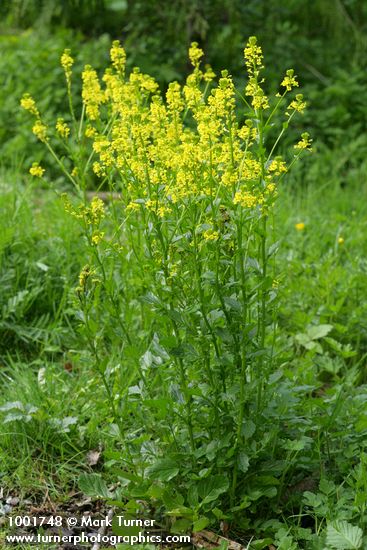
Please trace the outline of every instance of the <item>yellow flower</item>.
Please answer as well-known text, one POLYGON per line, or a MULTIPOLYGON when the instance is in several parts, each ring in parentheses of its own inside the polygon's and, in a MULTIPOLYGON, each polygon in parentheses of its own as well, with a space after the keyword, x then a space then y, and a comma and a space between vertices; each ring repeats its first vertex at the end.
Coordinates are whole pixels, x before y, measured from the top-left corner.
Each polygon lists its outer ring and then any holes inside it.
POLYGON ((206 64, 205 67, 205 71, 203 75, 203 78, 205 82, 210 82, 214 79, 216 75, 209 64, 206 64))
POLYGON ((34 100, 30 95, 31 94, 24 94, 20 102, 21 107, 37 117, 39 117, 39 112, 37 108, 36 104, 34 100))
POLYGON ((97 134, 97 130, 93 127, 89 125, 88 125, 85 130, 85 136, 90 139, 95 137, 97 134))
POLYGON ((206 241, 217 241, 219 238, 219 232, 212 229, 209 229, 203 232, 203 236, 206 241))
POLYGON ((92 198, 90 210, 91 210, 91 215, 93 223, 97 223, 98 222, 104 217, 105 213, 105 207, 103 201, 98 197, 96 196, 92 198))
POLYGON ((256 128, 253 128, 252 125, 253 124, 251 120, 247 120, 243 126, 238 130, 237 134, 240 139, 251 142, 255 140, 257 135, 257 131, 256 128))
POLYGON ((280 158, 282 157, 278 157, 271 161, 271 162, 268 167, 268 171, 273 173, 277 176, 287 172, 287 168, 286 163, 280 158))
POLYGON ((104 232, 97 231, 93 233, 92 238, 92 243, 93 245, 97 245, 100 243, 104 236, 104 232))
POLYGON ((300 222, 295 224, 295 227, 297 231, 303 231, 305 228, 305 224, 304 222, 300 222))
POLYGON ((34 125, 32 129, 33 134, 37 137, 40 141, 45 142, 47 141, 47 125, 43 124, 41 120, 37 120, 34 125))
POLYGON ((305 101, 303 101, 303 94, 297 94, 295 100, 292 101, 289 106, 286 113, 289 117, 290 113, 287 111, 291 110, 296 111, 302 114, 305 109, 307 105, 305 101))
POLYGON ((95 174, 99 177, 103 177, 105 175, 105 171, 103 167, 100 162, 95 161, 92 166, 92 169, 95 174))
POLYGON ((244 50, 244 54, 246 66, 251 75, 255 70, 259 71, 262 67, 263 56, 261 47, 257 45, 257 38, 254 36, 250 37, 246 46, 244 50))
POLYGON ((200 59, 203 57, 204 53, 202 49, 198 47, 198 43, 196 42, 192 42, 190 47, 189 50, 189 58, 192 64, 195 68, 198 68, 200 64, 200 59))
POLYGON ((140 207, 139 203, 134 202, 130 202, 126 207, 126 210, 130 211, 136 211, 140 209, 140 207))
POLYGON ((57 119, 56 126, 56 130, 57 132, 60 136, 61 137, 65 139, 69 136, 70 132, 70 129, 67 124, 62 117, 61 117, 57 119))
POLYGON ((61 65, 64 70, 66 78, 69 84, 71 78, 72 70, 71 70, 74 63, 74 59, 71 57, 70 52, 71 54, 70 49, 65 49, 60 59, 61 65))
POLYGON ((169 207, 164 205, 160 206, 159 206, 157 210, 157 215, 161 218, 163 218, 166 214, 171 212, 173 210, 169 207))
POLYGON ((281 86, 285 87, 287 91, 291 91, 293 87, 297 87, 300 85, 299 84, 294 75, 294 69, 290 69, 286 71, 286 75, 281 83, 281 86))
POLYGON ((343 245, 345 241, 344 242, 344 238, 340 236, 339 238, 338 236, 338 243, 339 245, 343 245))
POLYGON ((276 184, 273 182, 271 182, 267 184, 265 192, 268 194, 273 194, 276 190, 276 184))
POLYGON ((181 85, 177 82, 171 82, 168 87, 166 94, 167 103, 168 107, 171 111, 177 111, 179 112, 183 110, 185 105, 181 93, 181 85))
POLYGON ((251 103, 254 109, 265 109, 269 108, 268 99, 258 82, 257 77, 251 77, 246 87, 245 91, 247 95, 253 98, 251 103))
POLYGON ((99 117, 99 108, 101 104, 105 101, 105 96, 101 88, 96 71, 89 65, 86 65, 82 74, 82 79, 83 83, 82 90, 82 96, 83 102, 86 108, 86 113, 90 120, 97 120, 99 117))
POLYGON ((43 175, 45 171, 45 169, 40 166, 39 163, 35 162, 34 162, 31 167, 29 171, 29 172, 32 176, 42 178, 43 175))
POLYGON ((120 73, 124 73, 126 61, 126 54, 124 49, 120 44, 120 40, 117 40, 113 41, 112 46, 110 50, 110 56, 113 67, 120 73))
POLYGON ((312 151, 312 147, 311 146, 312 140, 307 132, 305 132, 301 134, 302 139, 295 145, 294 146, 295 149, 312 151))
POLYGON ((247 191, 238 191, 236 192, 233 200, 234 204, 238 204, 246 208, 250 208, 254 207, 260 202, 258 197, 257 197, 253 194, 247 191))

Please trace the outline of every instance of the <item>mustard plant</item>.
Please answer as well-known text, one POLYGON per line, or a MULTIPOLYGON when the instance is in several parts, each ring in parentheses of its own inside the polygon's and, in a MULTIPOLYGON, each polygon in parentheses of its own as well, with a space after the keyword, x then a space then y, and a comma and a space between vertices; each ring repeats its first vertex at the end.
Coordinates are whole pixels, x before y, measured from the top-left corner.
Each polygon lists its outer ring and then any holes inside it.
MULTIPOLYGON (((54 131, 45 124, 33 98, 24 95, 21 105, 34 116, 33 132, 44 143, 77 192, 60 195, 68 212, 80 222, 90 253, 90 263, 82 267, 75 293, 83 328, 92 355, 95 370, 100 374, 123 443, 125 467, 147 483, 147 494, 164 500, 164 484, 174 480, 176 490, 188 493, 179 501, 183 516, 194 522, 218 501, 235 511, 246 507, 247 476, 255 466, 261 449, 252 438, 260 430, 267 404, 265 387, 274 368, 274 345, 276 337, 277 270, 275 260, 277 244, 273 242, 274 210, 278 185, 294 163, 312 146, 308 133, 303 133, 287 158, 280 155, 282 138, 294 118, 306 108, 294 70, 287 70, 274 99, 266 95, 262 49, 252 36, 243 51, 248 78, 244 90, 236 89, 229 71, 222 71, 218 81, 210 66, 202 67, 203 50, 194 42, 188 51, 192 69, 184 84, 172 82, 163 94, 154 79, 136 68, 126 75, 126 53, 118 41, 112 42, 110 65, 100 79, 93 67, 86 65, 82 77, 82 113, 76 113, 73 106, 72 75, 73 58, 68 50, 60 58, 65 72, 71 120, 58 119, 54 131), (119 341, 120 363, 109 364, 110 342, 119 341), (87 191, 92 181, 98 191, 87 191)), ((33 164, 31 175, 44 178, 43 168, 33 164)))

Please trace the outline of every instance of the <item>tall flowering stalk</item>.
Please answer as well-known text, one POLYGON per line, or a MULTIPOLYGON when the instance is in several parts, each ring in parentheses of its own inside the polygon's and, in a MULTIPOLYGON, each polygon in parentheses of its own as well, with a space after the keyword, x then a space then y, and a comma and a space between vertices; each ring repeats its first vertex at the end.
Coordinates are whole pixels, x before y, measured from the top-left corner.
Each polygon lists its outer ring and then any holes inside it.
MULTIPOLYGON (((228 71, 222 71, 217 84, 211 67, 202 68, 203 51, 193 42, 188 53, 193 68, 183 85, 172 81, 164 96, 153 78, 135 69, 126 76, 124 49, 115 41, 111 48, 111 65, 100 80, 93 68, 87 64, 82 76, 83 111, 73 133, 63 119, 59 119, 55 127, 76 168, 68 177, 85 194, 85 176, 92 171, 102 187, 111 191, 108 208, 98 198, 78 204, 64 196, 66 208, 80 221, 90 248, 90 264, 82 269, 77 291, 88 340, 108 394, 115 420, 125 414, 126 424, 131 427, 133 421, 126 411, 132 408, 144 418, 147 436, 154 432, 157 455, 171 451, 191 473, 198 469, 203 477, 219 472, 226 480, 228 500, 233 509, 246 492, 243 480, 249 466, 246 452, 265 404, 264 388, 272 367, 274 316, 277 285, 270 265, 275 249, 270 239, 278 182, 311 143, 308 133, 303 134, 289 163, 279 155, 278 146, 292 118, 306 108, 302 94, 292 95, 299 82, 291 69, 286 72, 276 98, 268 99, 264 87, 262 50, 253 36, 244 51, 248 79, 244 93, 236 89, 228 71), (129 377, 113 379, 117 366, 106 374, 111 330, 121 335, 121 357, 130 367, 129 377), (273 120, 283 111, 282 128, 276 133, 273 120), (211 445, 216 451, 208 455, 202 450, 211 445), (87 158, 79 152, 89 148, 87 158)), ((21 103, 36 119, 33 130, 54 154, 48 131, 32 98, 25 96, 21 103)), ((126 429, 121 427, 130 466, 142 448, 126 436, 126 429)), ((71 58, 68 51, 61 57, 71 98, 71 58)), ((61 159, 57 160, 63 171, 69 172, 61 159)), ((70 98, 71 117, 75 119, 70 98)))

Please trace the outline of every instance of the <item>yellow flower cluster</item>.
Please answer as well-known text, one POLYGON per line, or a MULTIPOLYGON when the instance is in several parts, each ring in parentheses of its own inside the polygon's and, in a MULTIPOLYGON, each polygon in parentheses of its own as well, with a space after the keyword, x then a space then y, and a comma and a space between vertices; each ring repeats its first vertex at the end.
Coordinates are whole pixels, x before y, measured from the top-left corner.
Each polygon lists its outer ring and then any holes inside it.
POLYGON ((93 245, 98 245, 102 240, 104 236, 104 232, 99 231, 95 231, 92 235, 91 240, 93 245))
POLYGON ((45 142, 47 141, 47 126, 39 119, 38 118, 32 128, 33 135, 34 134, 40 141, 45 142))
POLYGON ((193 42, 190 47, 189 50, 189 58, 191 63, 195 68, 199 68, 201 58, 203 57, 204 53, 202 49, 198 47, 198 43, 197 42, 193 42))
POLYGON ((257 43, 257 39, 255 36, 251 36, 244 50, 244 54, 246 66, 250 75, 257 71, 263 68, 262 61, 263 63, 263 55, 261 47, 257 43))
POLYGON ((219 232, 212 229, 209 229, 203 232, 203 238, 207 241, 217 241, 219 238, 219 232))
POLYGON ((294 69, 290 69, 286 71, 286 75, 281 83, 281 86, 285 87, 287 92, 292 90, 294 87, 298 87, 299 85, 298 81, 294 75, 294 69))
POLYGON ((263 202, 263 197, 261 196, 258 197, 250 192, 243 190, 239 190, 241 191, 237 191, 234 197, 234 204, 238 204, 245 208, 252 208, 263 202))
POLYGON ((277 157, 273 160, 272 160, 268 167, 268 171, 273 174, 277 176, 279 176, 283 173, 287 173, 287 168, 286 163, 280 158, 282 157, 277 157))
POLYGON ((61 137, 64 139, 65 139, 69 136, 70 132, 70 129, 66 122, 61 117, 57 119, 56 126, 56 130, 60 137, 61 137))
POLYGON ((112 64, 116 71, 123 74, 125 70, 126 60, 126 54, 124 49, 118 40, 112 42, 112 46, 110 52, 110 56, 112 64))
POLYGON ((31 167, 29 171, 29 172, 32 176, 42 178, 43 175, 45 171, 45 169, 40 166, 39 163, 35 162, 34 162, 31 167))
POLYGON ((45 142, 48 140, 47 135, 47 127, 41 120, 39 111, 33 98, 28 94, 24 94, 20 102, 21 107, 36 117, 36 120, 32 128, 32 131, 40 141, 45 142))
POLYGON ((105 96, 103 92, 96 72, 90 65, 86 65, 82 74, 83 87, 82 88, 82 97, 84 104, 86 108, 86 113, 90 120, 97 120, 99 117, 99 109, 101 104, 105 102, 105 96))
POLYGON ((67 195, 64 192, 61 196, 66 211, 76 218, 84 221, 86 225, 91 226, 94 228, 98 228, 102 220, 105 216, 105 207, 103 202, 98 196, 94 196, 89 206, 84 205, 86 204, 81 204, 76 208, 72 205, 67 195))
POLYGON ((79 286, 83 288, 85 288, 88 279, 93 273, 94 275, 94 269, 93 271, 87 263, 82 269, 79 275, 79 286))
MULTIPOLYGON (((286 163, 277 157, 269 162, 264 173, 256 151, 259 136, 256 122, 248 119, 240 126, 236 116, 235 90, 232 78, 227 71, 223 71, 217 85, 204 95, 205 84, 215 76, 209 67, 204 72, 199 65, 204 53, 195 42, 189 49, 190 60, 194 68, 183 87, 177 82, 170 83, 164 99, 155 80, 136 69, 127 77, 122 77, 126 61, 124 49, 115 41, 111 49, 111 65, 102 77, 103 89, 94 70, 87 65, 83 74, 83 101, 90 120, 98 119, 100 105, 106 102, 108 110, 114 115, 107 133, 99 134, 95 127, 88 125, 84 134, 93 140, 93 149, 97 157, 93 164, 93 172, 103 178, 112 170, 117 171, 122 181, 126 208, 131 214, 145 209, 161 218, 167 217, 174 207, 194 201, 211 201, 215 198, 246 208, 256 208, 276 195, 275 179, 287 171, 286 163), (193 123, 186 124, 188 112, 193 123)), ((269 102, 261 86, 262 82, 259 76, 264 55, 253 36, 244 51, 249 77, 246 93, 252 98, 252 105, 255 110, 268 108, 269 102)), ((297 86, 293 71, 288 71, 283 85, 290 87, 297 86)), ((301 97, 296 100, 297 106, 302 104, 301 97)), ((210 240, 211 233, 206 233, 206 239, 210 240)))
POLYGON ((302 114, 303 113, 305 109, 307 104, 306 103, 303 99, 303 94, 297 94, 294 100, 292 100, 288 108, 286 113, 289 117, 290 113, 289 111, 296 111, 302 114))
POLYGON ((105 207, 103 201, 98 197, 96 196, 92 199, 90 208, 88 214, 90 214, 90 219, 92 224, 96 224, 100 222, 101 220, 105 215, 105 207))
POLYGON ((256 37, 250 37, 249 41, 244 51, 245 62, 249 76, 249 80, 245 90, 247 96, 252 97, 251 104, 255 110, 263 110, 269 108, 269 104, 268 99, 264 92, 261 85, 264 81, 264 79, 259 79, 260 72, 263 67, 262 62, 263 56, 261 47, 257 45, 257 41, 256 37))
POLYGON ((74 61, 70 54, 71 54, 70 49, 65 49, 62 55, 61 56, 60 61, 61 65, 64 70, 66 78, 69 84, 71 82, 70 81, 72 73, 72 67, 74 63, 74 61))
MULTIPOLYGON (((129 75, 125 75, 126 57, 125 51, 118 41, 113 41, 110 52, 111 64, 99 80, 97 73, 90 65, 86 65, 82 74, 82 100, 87 119, 83 134, 92 141, 91 165, 94 173, 101 178, 113 175, 122 191, 122 201, 130 215, 154 216, 164 221, 181 212, 185 213, 186 207, 199 203, 209 227, 221 227, 217 212, 223 207, 227 212, 235 205, 262 213, 275 200, 277 179, 287 171, 287 164, 279 157, 266 159, 259 152, 262 148, 262 111, 270 106, 262 86, 263 53, 255 37, 251 37, 244 51, 245 63, 248 74, 246 93, 251 99, 251 119, 240 123, 236 111, 236 93, 232 77, 226 70, 222 72, 217 84, 211 82, 215 76, 210 67, 200 68, 204 52, 195 41, 189 48, 189 56, 193 69, 182 86, 177 81, 169 84, 166 94, 162 96, 156 81, 136 68, 129 75)), ((92 244, 98 244, 103 237, 99 225, 104 215, 104 203, 95 196, 90 205, 75 208, 66 203, 70 212, 90 226, 90 236, 92 244)), ((33 131, 42 142, 48 140, 48 129, 41 119, 35 101, 27 94, 21 101, 22 106, 36 117, 33 131)), ((282 82, 287 92, 298 86, 294 71, 288 70, 282 82)), ((302 95, 298 94, 288 106, 287 112, 302 112, 305 106, 302 95)), ((65 121, 59 117, 56 123, 56 133, 64 139, 69 137, 71 130, 65 121)), ((69 49, 61 56, 61 63, 69 80, 73 63, 69 49)), ((311 140, 302 133, 302 140, 295 145, 296 149, 310 149, 311 140)), ((204 231, 203 237, 205 241, 217 240, 220 234, 213 229, 204 231)))
POLYGON ((305 150, 312 151, 312 146, 311 148, 312 140, 307 132, 305 132, 301 134, 301 138, 302 138, 298 143, 294 145, 294 148, 300 150, 305 150))
POLYGON ((35 102, 33 98, 27 92, 22 98, 20 102, 21 107, 37 117, 40 117, 39 112, 35 102))

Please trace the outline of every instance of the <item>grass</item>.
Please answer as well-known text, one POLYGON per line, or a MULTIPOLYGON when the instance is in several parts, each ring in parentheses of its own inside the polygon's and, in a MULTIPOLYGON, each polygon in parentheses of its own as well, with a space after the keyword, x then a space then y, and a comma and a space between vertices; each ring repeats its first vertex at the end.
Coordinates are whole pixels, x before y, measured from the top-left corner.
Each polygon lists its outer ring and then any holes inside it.
MULTIPOLYGON (((360 190, 354 187, 290 189, 284 185, 279 202, 277 231, 282 243, 278 258, 281 299, 278 349, 280 369, 271 377, 268 389, 273 395, 264 413, 266 449, 274 448, 268 464, 254 482, 252 491, 261 490, 264 496, 276 478, 278 493, 268 492, 273 504, 271 510, 262 498, 258 502, 253 492, 251 520, 243 518, 239 528, 263 538, 269 536, 284 547, 317 548, 325 533, 326 524, 339 519, 364 528, 366 524, 365 499, 367 492, 365 441, 367 422, 365 399, 367 392, 365 369, 366 350, 365 257, 366 207, 360 199, 360 190), (304 231, 296 231, 295 224, 301 221, 305 223, 304 231)), ((104 392, 90 367, 88 353, 78 335, 73 296, 79 267, 83 262, 83 245, 78 228, 64 210, 60 201, 47 191, 14 183, 3 185, 1 197, 2 253, 1 257, 2 305, 1 405, 21 402, 4 412, 0 432, 0 482, 8 491, 40 502, 46 495, 54 503, 66 503, 71 490, 78 489, 77 480, 82 472, 101 472, 109 484, 115 480, 119 443, 104 392), (103 448, 102 458, 96 467, 91 467, 86 457, 89 450, 103 448)), ((258 440, 257 454, 263 452, 258 440)))

